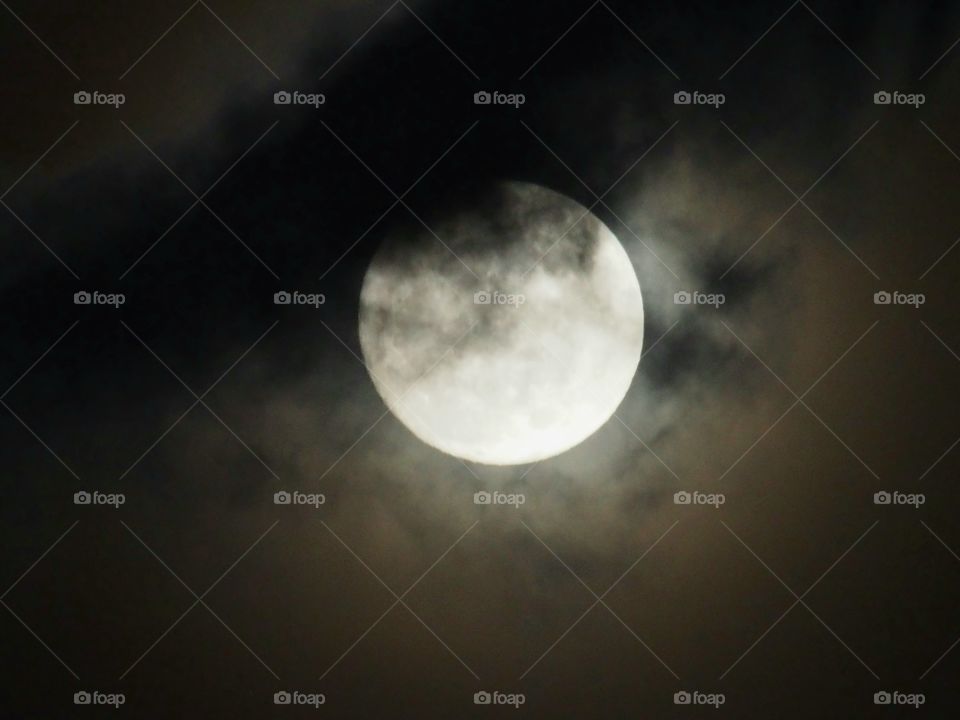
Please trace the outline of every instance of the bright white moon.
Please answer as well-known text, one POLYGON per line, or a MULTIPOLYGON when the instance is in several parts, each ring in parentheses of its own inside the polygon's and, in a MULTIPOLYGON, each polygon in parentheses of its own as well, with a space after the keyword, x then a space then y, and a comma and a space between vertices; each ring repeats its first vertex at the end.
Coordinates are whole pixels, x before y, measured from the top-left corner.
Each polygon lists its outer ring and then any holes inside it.
POLYGON ((611 417, 627 392, 639 362, 643 336, 643 308, 640 287, 627 253, 610 230, 581 204, 538 185, 511 182, 500 184, 465 208, 453 211, 445 220, 390 237, 378 251, 364 279, 360 301, 360 343, 375 386, 392 412, 422 441, 446 453, 475 462, 494 465, 522 464, 552 457, 584 441, 611 417))

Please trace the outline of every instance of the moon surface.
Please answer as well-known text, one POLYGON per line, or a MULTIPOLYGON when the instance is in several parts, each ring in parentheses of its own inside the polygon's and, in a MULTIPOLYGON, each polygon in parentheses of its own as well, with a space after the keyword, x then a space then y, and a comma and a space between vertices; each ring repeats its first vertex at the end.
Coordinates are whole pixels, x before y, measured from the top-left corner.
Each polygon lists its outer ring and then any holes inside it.
POLYGON ((590 436, 612 416, 629 388, 640 359, 643 336, 643 306, 640 286, 628 255, 613 233, 582 205, 549 189, 528 183, 506 182, 496 184, 427 225, 418 222, 386 239, 372 261, 361 289, 359 336, 364 359, 375 386, 392 413, 419 439, 438 450, 473 462, 492 465, 523 464, 542 460, 566 451, 590 436))

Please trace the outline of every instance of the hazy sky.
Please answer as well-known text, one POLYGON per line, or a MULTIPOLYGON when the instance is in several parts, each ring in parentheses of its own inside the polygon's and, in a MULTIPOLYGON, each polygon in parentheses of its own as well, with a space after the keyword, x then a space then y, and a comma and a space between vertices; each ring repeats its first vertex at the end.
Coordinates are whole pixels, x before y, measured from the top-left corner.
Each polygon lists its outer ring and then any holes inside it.
POLYGON ((478 3, 294 2, 284 6, 11 4, 0 13, 4 66, 0 293, 4 293, 2 449, 8 501, 3 504, 3 705, 18 715, 69 716, 77 690, 121 692, 137 717, 270 715, 276 690, 324 693, 332 716, 457 717, 497 711, 472 704, 478 690, 525 693, 527 716, 686 716, 674 692, 724 693, 729 716, 869 715, 876 691, 924 692, 931 717, 953 708, 960 587, 956 502, 960 333, 952 294, 960 264, 959 50, 960 13, 946 4, 750 5, 731 10, 693 1, 671 9, 627 3, 488 2, 478 3), (579 447, 533 466, 498 468, 462 462, 423 444, 389 413, 362 364, 357 321, 363 275, 382 240, 404 238, 420 216, 443 230, 501 179, 538 183, 593 209, 629 253, 643 292, 645 356, 617 415, 579 447), (126 94, 120 109, 73 105, 78 90, 126 94), (274 105, 278 89, 325 94, 321 108, 274 105), (79 490, 125 494, 122 508, 75 506, 79 490), (522 508, 476 506, 475 491, 523 493, 522 508), (524 93, 522 107, 473 105, 479 90, 524 93), (274 305, 279 290, 325 294, 320 308, 274 305), (722 508, 675 505, 678 490, 724 494, 722 508), (274 505, 279 490, 324 494, 321 508, 274 505), (121 308, 73 304, 80 290, 125 294, 121 308), (876 506, 874 492, 924 493, 923 506, 876 506), (875 292, 923 293, 923 306, 874 304, 875 292), (874 104, 882 90, 924 94, 921 106, 874 104), (674 104, 677 91, 724 94, 721 106, 674 104), (675 304, 682 291, 725 295, 723 306, 675 304))

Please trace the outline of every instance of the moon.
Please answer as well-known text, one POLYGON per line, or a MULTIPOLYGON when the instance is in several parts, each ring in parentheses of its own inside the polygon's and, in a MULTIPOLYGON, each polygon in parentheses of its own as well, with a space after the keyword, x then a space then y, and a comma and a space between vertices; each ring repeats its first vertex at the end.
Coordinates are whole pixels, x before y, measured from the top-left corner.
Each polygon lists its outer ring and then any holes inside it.
POLYGON ((641 356, 644 318, 641 289, 629 257, 617 238, 599 219, 574 200, 539 185, 513 181, 494 184, 427 225, 421 221, 390 235, 376 252, 361 286, 359 336, 365 363, 374 384, 390 411, 418 438, 435 449, 472 462, 491 465, 525 464, 551 458, 581 443, 610 419, 629 389, 641 356))

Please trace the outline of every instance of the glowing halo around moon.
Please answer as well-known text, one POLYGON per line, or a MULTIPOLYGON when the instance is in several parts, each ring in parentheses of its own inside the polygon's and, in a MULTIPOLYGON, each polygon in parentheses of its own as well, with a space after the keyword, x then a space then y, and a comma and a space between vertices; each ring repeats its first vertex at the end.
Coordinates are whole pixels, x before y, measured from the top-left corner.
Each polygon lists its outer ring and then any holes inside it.
POLYGON ((612 416, 628 390, 640 359, 643 336, 643 306, 640 286, 628 255, 613 233, 583 206, 551 190, 527 183, 507 182, 496 185, 473 205, 449 214, 442 221, 391 236, 378 250, 364 279, 360 299, 360 343, 373 383, 391 411, 418 439, 443 452, 480 464, 507 465, 535 462, 560 454, 588 438, 612 416))

